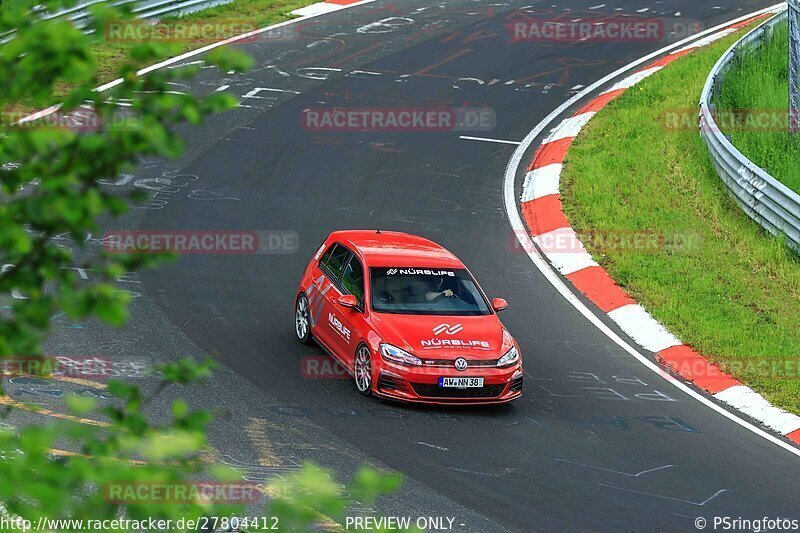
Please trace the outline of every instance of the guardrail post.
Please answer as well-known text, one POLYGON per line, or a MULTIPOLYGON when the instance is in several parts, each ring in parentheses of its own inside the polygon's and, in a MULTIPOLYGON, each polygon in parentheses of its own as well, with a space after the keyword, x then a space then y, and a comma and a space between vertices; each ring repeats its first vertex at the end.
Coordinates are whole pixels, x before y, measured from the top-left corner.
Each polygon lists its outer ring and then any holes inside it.
POLYGON ((790 132, 796 134, 800 129, 800 121, 798 115, 800 111, 800 0, 788 0, 789 48, 789 70, 789 122, 790 132))

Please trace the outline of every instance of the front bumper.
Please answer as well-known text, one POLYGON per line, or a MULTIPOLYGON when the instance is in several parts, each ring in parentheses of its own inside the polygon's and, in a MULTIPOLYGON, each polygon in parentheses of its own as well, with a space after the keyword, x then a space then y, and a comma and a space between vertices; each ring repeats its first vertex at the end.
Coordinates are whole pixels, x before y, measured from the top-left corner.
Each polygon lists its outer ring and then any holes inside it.
POLYGON ((376 396, 399 401, 432 404, 448 404, 469 405, 506 403, 517 399, 522 396, 523 380, 522 365, 518 363, 510 367, 501 369, 494 368, 470 369, 460 373, 452 368, 432 368, 408 367, 386 363, 379 369, 374 392, 376 396), (484 386, 480 388, 443 388, 438 386, 439 377, 484 377, 484 386))

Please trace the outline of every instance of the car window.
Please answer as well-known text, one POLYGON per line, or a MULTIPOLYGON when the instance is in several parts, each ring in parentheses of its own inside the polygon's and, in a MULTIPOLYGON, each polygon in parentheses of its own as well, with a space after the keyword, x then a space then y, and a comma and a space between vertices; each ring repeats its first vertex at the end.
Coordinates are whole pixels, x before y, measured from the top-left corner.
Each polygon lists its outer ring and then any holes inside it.
POLYGON ((328 248, 319 260, 319 265, 321 266, 325 264, 329 261, 334 249, 337 246, 334 244, 329 247, 328 248))
POLYGON ((334 280, 338 280, 345 264, 350 255, 350 250, 339 244, 334 244, 323 256, 320 261, 320 267, 328 273, 334 280))
POLYGON ((342 284, 346 290, 348 292, 356 297, 359 303, 363 302, 364 290, 364 279, 362 266, 358 258, 353 255, 344 270, 342 277, 342 284))
POLYGON ((476 283, 466 269, 406 268, 397 268, 371 268, 371 301, 373 310, 377 312, 404 314, 429 314, 459 316, 472 315, 486 315, 492 312, 476 283))

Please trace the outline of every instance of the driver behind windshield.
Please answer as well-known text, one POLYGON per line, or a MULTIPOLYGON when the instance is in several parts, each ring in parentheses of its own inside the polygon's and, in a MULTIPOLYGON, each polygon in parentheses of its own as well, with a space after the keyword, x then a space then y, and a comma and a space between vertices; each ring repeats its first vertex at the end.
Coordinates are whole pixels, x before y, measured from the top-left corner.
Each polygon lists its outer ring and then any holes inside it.
POLYGON ((436 272, 425 274, 418 269, 409 269, 405 273, 404 269, 390 268, 371 268, 372 279, 373 309, 378 312, 417 314, 478 315, 492 313, 472 278, 465 269, 447 271, 443 275, 436 272))

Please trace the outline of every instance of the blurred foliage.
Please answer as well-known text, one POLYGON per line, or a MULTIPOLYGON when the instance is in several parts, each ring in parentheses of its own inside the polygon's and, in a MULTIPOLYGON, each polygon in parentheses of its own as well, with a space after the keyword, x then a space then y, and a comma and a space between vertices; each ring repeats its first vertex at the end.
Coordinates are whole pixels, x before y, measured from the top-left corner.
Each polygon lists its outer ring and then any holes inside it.
MULTIPOLYGON (((142 157, 178 158, 184 147, 174 127, 180 123, 200 124, 208 114, 229 109, 237 103, 231 95, 219 91, 204 97, 170 91, 170 81, 190 79, 197 69, 162 69, 138 77, 137 70, 177 52, 175 43, 144 42, 133 45, 118 73, 122 81, 102 93, 93 89, 100 83, 93 48, 103 37, 106 24, 131 19, 130 5, 92 4, 87 31, 80 31, 64 20, 43 20, 37 15, 73 5, 76 0, 44 0, 33 14, 30 1, 18 0, 0 6, 0 34, 13 36, 0 49, 0 226, 0 301, 7 310, 0 318, 0 357, 39 357, 54 314, 62 312, 73 321, 94 317, 117 327, 127 320, 128 294, 114 286, 117 279, 131 271, 156 264, 163 259, 152 255, 109 253, 86 235, 98 235, 102 221, 125 214, 140 198, 133 193, 112 193, 102 182, 132 171, 142 157), (92 127, 65 127, 46 118, 22 124, 11 111, 22 105, 50 106, 65 87, 69 88, 56 117, 79 113, 99 118, 92 127), (79 272, 93 272, 91 279, 83 279, 79 272)), ((216 464, 205 437, 210 415, 179 400, 154 423, 143 408, 163 390, 209 378, 213 364, 186 360, 158 367, 160 384, 149 398, 136 387, 120 381, 108 381, 107 390, 115 399, 99 408, 92 399, 74 396, 65 401, 71 413, 55 423, 0 430, 0 518, 29 519, 35 526, 39 519, 185 519, 237 516, 246 509, 217 502, 114 501, 108 494, 110 485, 180 484, 190 480, 241 481, 241 474, 216 464)), ((335 483, 328 472, 309 465, 269 490, 273 504, 262 512, 279 518, 278 530, 302 530, 314 523, 340 519, 355 502, 367 503, 399 486, 401 478, 364 468, 346 488, 335 483)), ((205 56, 206 62, 228 72, 248 70, 251 60, 240 52, 220 48, 205 56)), ((0 393, 7 412, 19 405, 0 393)), ((0 519, 0 531, 19 530, 0 519)), ((113 525, 102 530, 131 530, 113 525)))

